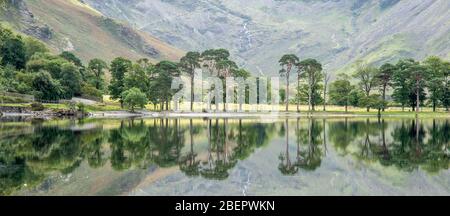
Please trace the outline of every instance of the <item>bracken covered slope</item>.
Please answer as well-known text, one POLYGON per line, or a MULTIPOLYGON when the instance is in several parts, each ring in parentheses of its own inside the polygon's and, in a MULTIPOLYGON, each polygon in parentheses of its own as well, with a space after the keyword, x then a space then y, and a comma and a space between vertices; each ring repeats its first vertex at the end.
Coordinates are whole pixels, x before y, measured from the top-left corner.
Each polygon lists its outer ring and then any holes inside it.
POLYGON ((137 30, 128 25, 103 16, 101 13, 79 0, 1 0, 2 2, 0 9, 0 23, 28 35, 35 37, 46 43, 55 52, 68 51, 72 51, 78 55, 85 61, 94 58, 101 58, 106 60, 110 60, 119 56, 135 59, 146 57, 154 61, 162 59, 166 59, 177 60, 184 52, 143 32, 137 30))

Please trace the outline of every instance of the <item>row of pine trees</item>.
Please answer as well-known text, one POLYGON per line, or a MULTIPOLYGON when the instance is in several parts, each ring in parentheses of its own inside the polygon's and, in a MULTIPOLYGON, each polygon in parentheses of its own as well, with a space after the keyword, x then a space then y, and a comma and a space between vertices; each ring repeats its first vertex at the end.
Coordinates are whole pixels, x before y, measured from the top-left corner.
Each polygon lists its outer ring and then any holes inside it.
MULTIPOLYGON (((231 58, 229 51, 222 49, 212 49, 201 52, 188 52, 178 62, 164 61, 154 63, 147 59, 134 61, 121 57, 115 59, 109 64, 98 58, 90 60, 86 65, 73 53, 65 51, 58 55, 52 55, 44 44, 30 37, 24 37, 0 26, 0 91, 13 92, 34 95, 37 100, 48 101, 69 99, 75 96, 100 99, 106 94, 132 110, 145 107, 149 102, 162 110, 169 110, 172 98, 176 92, 171 86, 174 78, 183 75, 190 77, 191 87, 190 109, 193 110, 194 94, 194 78, 195 70, 200 68, 207 72, 207 76, 217 77, 224 81, 228 77, 250 78, 251 73, 240 67, 231 58), (106 79, 107 70, 112 77, 106 79)), ((322 64, 316 59, 300 60, 295 54, 285 54, 279 61, 281 69, 279 73, 285 80, 285 87, 280 92, 281 100, 285 102, 287 112, 290 104, 295 103, 299 112, 301 104, 308 104, 308 111, 315 111, 318 105, 323 105, 324 112, 327 104, 344 106, 346 111, 348 106, 363 107, 383 111, 390 106, 407 107, 419 111, 421 106, 431 106, 435 112, 439 106, 448 110, 450 102, 450 63, 436 56, 431 56, 420 62, 413 59, 402 59, 395 63, 386 63, 379 67, 359 61, 355 65, 354 73, 350 76, 346 74, 338 74, 332 77, 330 72, 323 70, 322 64), (330 83, 331 77, 335 80, 330 83)))

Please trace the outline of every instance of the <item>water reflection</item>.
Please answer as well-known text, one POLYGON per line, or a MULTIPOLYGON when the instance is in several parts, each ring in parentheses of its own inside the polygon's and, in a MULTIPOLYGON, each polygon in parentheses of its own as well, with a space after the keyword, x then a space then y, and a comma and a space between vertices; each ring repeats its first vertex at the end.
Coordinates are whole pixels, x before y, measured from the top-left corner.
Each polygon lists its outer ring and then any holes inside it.
POLYGON ((448 169, 450 164, 449 139, 449 120, 443 120, 438 123, 433 119, 430 127, 429 124, 422 124, 419 119, 399 120, 389 126, 384 120, 372 121, 368 119, 364 122, 360 121, 350 122, 347 119, 342 122, 336 122, 330 123, 330 129, 329 136, 331 140, 335 145, 344 154, 352 154, 356 159, 372 162, 378 162, 384 166, 394 166, 401 170, 410 172, 422 168, 427 171, 433 173, 437 172, 442 169, 448 169))
POLYGON ((117 171, 140 169, 147 169, 152 166, 164 168, 177 167, 187 177, 195 177, 214 180, 225 180, 240 161, 245 161, 259 148, 263 148, 275 139, 283 139, 283 146, 281 152, 273 152, 273 157, 278 157, 278 164, 272 164, 279 169, 279 174, 288 176, 300 175, 304 172, 312 172, 320 168, 329 151, 335 152, 341 157, 349 156, 364 164, 378 163, 386 167, 394 167, 401 171, 410 172, 420 168, 432 174, 449 168, 450 161, 449 140, 449 120, 387 119, 327 119, 299 118, 266 123, 253 119, 143 119, 92 121, 82 121, 70 120, 64 123, 39 121, 30 123, 13 121, 0 123, 0 195, 11 194, 25 186, 30 187, 38 186, 50 175, 54 173, 70 174, 84 162, 92 168, 110 167, 117 171))

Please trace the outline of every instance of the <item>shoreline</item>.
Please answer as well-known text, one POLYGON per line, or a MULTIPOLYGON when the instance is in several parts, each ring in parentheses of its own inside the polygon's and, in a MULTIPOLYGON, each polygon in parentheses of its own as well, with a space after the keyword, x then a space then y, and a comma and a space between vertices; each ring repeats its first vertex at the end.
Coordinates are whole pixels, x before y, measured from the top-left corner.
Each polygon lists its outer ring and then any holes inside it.
MULTIPOLYGON (((107 118, 262 118, 266 119, 277 118, 288 118, 311 117, 333 117, 337 118, 344 117, 369 117, 371 118, 378 117, 378 113, 351 113, 329 112, 315 112, 309 113, 305 111, 300 113, 294 112, 208 112, 210 113, 202 112, 160 112, 142 111, 133 113, 128 111, 96 111, 90 113, 84 118, 92 118, 96 119, 107 118)), ((0 114, 0 117, 24 117, 40 119, 55 119, 63 117, 77 117, 75 116, 62 116, 52 112, 43 111, 41 112, 25 112, 21 113, 13 112, 4 112, 0 114)), ((419 118, 429 117, 440 118, 450 118, 450 113, 420 113, 419 118)), ((415 113, 409 112, 403 113, 385 113, 380 116, 382 117, 415 117, 415 113)))

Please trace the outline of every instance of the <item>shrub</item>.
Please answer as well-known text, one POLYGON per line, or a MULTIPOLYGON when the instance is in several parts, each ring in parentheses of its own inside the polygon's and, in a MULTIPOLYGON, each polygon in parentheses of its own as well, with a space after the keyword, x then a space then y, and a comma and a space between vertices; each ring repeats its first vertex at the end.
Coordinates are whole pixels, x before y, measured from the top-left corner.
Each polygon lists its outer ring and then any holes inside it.
POLYGON ((75 112, 77 109, 77 103, 73 102, 74 101, 69 101, 67 102, 66 103, 66 104, 70 111, 75 112))
POLYGON ((84 85, 83 85, 81 90, 82 92, 82 96, 85 98, 98 100, 96 101, 102 101, 103 94, 102 91, 101 91, 97 89, 91 85, 87 84, 86 84, 84 85))
POLYGON ((45 108, 42 103, 34 102, 36 103, 32 103, 31 106, 32 111, 41 111, 45 110, 45 108))
POLYGON ((142 92, 137 88, 131 88, 123 93, 122 96, 124 99, 124 103, 129 107, 132 112, 134 112, 136 107, 144 108, 148 101, 147 102, 146 94, 142 92))
POLYGON ((86 111, 86 109, 85 104, 81 103, 77 103, 77 105, 76 105, 79 112, 83 113, 83 115, 86 111))
POLYGON ((0 103, 25 103, 29 102, 29 101, 23 98, 7 96, 5 95, 0 95, 0 103))

